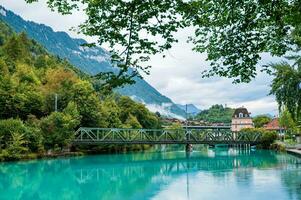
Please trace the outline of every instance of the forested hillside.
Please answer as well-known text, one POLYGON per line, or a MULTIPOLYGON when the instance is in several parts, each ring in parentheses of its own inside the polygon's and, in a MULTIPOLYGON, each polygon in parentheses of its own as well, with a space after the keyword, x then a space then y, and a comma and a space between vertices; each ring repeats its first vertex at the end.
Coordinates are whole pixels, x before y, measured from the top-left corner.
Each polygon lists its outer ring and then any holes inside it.
POLYGON ((234 113, 234 109, 233 108, 225 107, 222 105, 214 105, 209 108, 210 109, 203 110, 197 115, 196 115, 195 119, 202 120, 211 123, 231 123, 232 115, 234 113))
MULTIPOLYGON (((25 32, 28 36, 41 44, 52 54, 68 60, 71 64, 89 75, 94 75, 100 72, 104 72, 111 71, 115 69, 110 62, 110 53, 99 47, 88 48, 81 45, 88 43, 84 40, 71 38, 66 32, 55 32, 51 27, 22 19, 21 17, 12 12, 7 10, 0 5, 0 20, 2 20, 10 26, 17 33, 25 32)), ((132 85, 127 85, 124 87, 116 89, 117 92, 130 97, 136 101, 144 103, 147 106, 154 112, 158 111, 165 115, 174 117, 185 116, 185 112, 172 102, 172 100, 158 92, 157 90, 144 80, 137 77, 133 79, 137 82, 132 85)))
POLYGON ((156 115, 147 110, 145 106, 132 100, 128 97, 112 94, 106 96, 95 89, 93 82, 89 77, 82 73, 66 61, 54 56, 50 55, 43 47, 33 40, 28 39, 25 33, 15 34, 11 28, 4 23, 0 22, 0 137, 0 160, 11 160, 21 158, 31 153, 38 153, 43 154, 46 150, 53 149, 60 150, 69 145, 73 137, 74 130, 81 126, 92 127, 156 128, 160 126, 160 122, 156 115), (55 95, 58 95, 58 111, 54 112, 55 95))

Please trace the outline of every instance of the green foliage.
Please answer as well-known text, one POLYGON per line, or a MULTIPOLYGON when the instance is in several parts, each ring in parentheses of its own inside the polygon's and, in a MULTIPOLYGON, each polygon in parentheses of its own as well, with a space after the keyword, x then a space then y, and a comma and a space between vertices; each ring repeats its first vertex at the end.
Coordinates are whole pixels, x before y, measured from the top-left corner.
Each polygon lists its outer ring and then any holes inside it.
POLYGON ((107 127, 107 121, 105 120, 107 115, 104 111, 103 107, 101 105, 100 100, 97 95, 92 86, 88 81, 82 81, 78 83, 77 83, 72 86, 72 93, 71 100, 75 102, 77 104, 79 112, 82 117, 81 124, 82 126, 93 127, 107 127))
POLYGON ((270 122, 272 120, 269 116, 265 115, 259 115, 255 117, 254 116, 253 121, 255 128, 261 128, 266 124, 270 122))
POLYGON ((0 21, 0 30, 1 28, 0 37, 0 46, 2 46, 4 44, 8 37, 14 34, 11 28, 8 26, 2 21, 0 21))
POLYGON ((115 100, 111 98, 106 98, 102 103, 102 109, 103 107, 105 114, 106 112, 106 117, 107 127, 111 127, 118 128, 122 126, 122 123, 120 119, 120 115, 122 111, 115 101, 115 100))
MULTIPOLYGON (((101 36, 98 41, 100 45, 104 43, 108 43, 110 47, 110 52, 112 55, 112 63, 116 64, 120 70, 116 73, 109 72, 98 74, 104 79, 108 79, 104 87, 115 88, 126 83, 133 83, 132 79, 134 75, 139 75, 138 70, 143 70, 147 72, 148 67, 141 64, 141 62, 145 62, 149 60, 149 55, 159 53, 166 49, 170 49, 172 44, 177 41, 173 35, 177 30, 178 27, 182 26, 178 11, 175 7, 178 3, 172 0, 162 1, 112 1, 101 2, 87 1, 81 1, 88 6, 85 10, 89 19, 79 27, 84 34, 101 36), (117 46, 125 48, 117 52, 117 46), (150 27, 150 21, 155 24, 150 27), (130 65, 134 70, 129 70, 130 65), (162 40, 157 40, 159 36, 162 40), (133 57, 137 55, 137 59, 133 57)), ((66 14, 71 12, 72 8, 76 7, 76 3, 81 2, 76 0, 72 2, 66 1, 49 0, 48 5, 53 8, 58 8, 58 11, 66 14)), ((26 1, 33 2, 32 0, 26 1)))
POLYGON ((298 86, 301 82, 301 58, 296 57, 296 62, 293 66, 285 62, 271 65, 273 67, 274 73, 273 72, 274 78, 272 83, 271 94, 276 95, 276 100, 279 104, 280 110, 287 109, 294 121, 296 122, 301 120, 301 88, 298 86))
POLYGON ((250 136, 255 135, 253 134, 259 133, 261 134, 260 141, 260 147, 262 147, 264 149, 269 149, 272 143, 273 144, 277 138, 278 137, 277 132, 273 131, 269 131, 262 128, 246 128, 239 131, 248 134, 250 134, 250 136))
POLYGON ((276 151, 282 152, 286 152, 286 148, 285 144, 281 143, 274 142, 276 143, 271 144, 270 149, 272 149, 276 151))
POLYGON ((26 146, 27 141, 25 140, 24 135, 16 132, 15 132, 10 136, 12 136, 11 141, 6 150, 10 156, 11 159, 20 159, 22 155, 28 152, 28 148, 26 146))
POLYGON ((27 115, 32 114, 39 116, 43 114, 42 108, 44 99, 39 89, 41 84, 37 76, 37 72, 27 64, 26 64, 24 60, 31 60, 29 54, 28 49, 25 45, 29 45, 29 41, 26 36, 22 34, 18 36, 14 35, 3 45, 4 53, 0 60, 1 77, 0 80, 0 118, 18 117, 22 119, 26 119, 27 115), (17 63, 11 64, 12 61, 18 61, 17 63), (5 59, 9 58, 9 60, 5 59))
POLYGON ((157 128, 161 126, 159 118, 153 113, 147 110, 147 109, 143 104, 135 102, 128 97, 122 96, 117 101, 118 106, 119 106, 122 111, 121 115, 120 113, 120 118, 122 122, 126 122, 130 115, 133 115, 139 122, 143 128, 157 128))
MULTIPOLYGON (((77 0, 68 1, 54 0, 48 0, 48 5, 51 9, 55 9, 64 14, 69 14, 84 4, 87 20, 79 26, 80 31, 86 35, 98 37, 99 44, 109 43, 113 62, 119 63, 121 73, 126 72, 130 66, 134 66, 134 74, 139 69, 145 69, 138 63, 149 60, 149 55, 159 53, 170 48, 177 41, 174 36, 177 31, 188 27, 194 29, 189 36, 194 45, 194 50, 201 53, 206 52, 212 68, 204 72, 204 76, 218 75, 231 78, 235 78, 234 82, 248 82, 257 75, 256 66, 260 59, 260 53, 268 52, 274 55, 280 56, 301 44, 300 0, 283 0, 273 1, 251 0, 240 1, 226 0, 222 1, 206 0, 176 0, 154 1, 119 0, 105 1, 77 0), (120 52, 113 51, 118 47, 124 47, 120 52)), ((109 79, 125 78, 106 73, 109 79)), ((31 3, 40 0, 24 0, 31 3)))
POLYGON ((200 120, 201 120, 212 123, 231 123, 233 112, 234 114, 234 109, 226 107, 223 107, 223 105, 214 105, 209 108, 210 109, 204 110, 203 110, 194 118, 200 120))
POLYGON ((14 61, 17 61, 24 58, 25 50, 24 44, 22 44, 17 36, 13 35, 4 46, 3 49, 3 50, 7 56, 7 59, 14 61))
POLYGON ((141 124, 139 122, 136 117, 131 114, 129 114, 129 115, 123 126, 123 128, 129 128, 138 129, 142 128, 141 124))
POLYGON ((26 126, 21 120, 9 119, 5 120, 0 120, 0 132, 1 144, 1 148, 6 149, 8 153, 9 152, 13 151, 15 146, 19 145, 20 149, 17 148, 16 151, 19 151, 26 143, 26 147, 28 147, 30 151, 35 152, 41 149, 42 142, 42 138, 40 132, 36 129, 33 127, 26 126))
POLYGON ((166 129, 170 129, 174 130, 183 129, 182 125, 179 123, 172 123, 171 125, 166 128, 166 129))
POLYGON ((281 126, 286 128, 287 130, 288 137, 292 137, 292 134, 297 134, 299 132, 297 124, 292 117, 291 113, 286 109, 285 109, 281 111, 280 115, 279 122, 281 126))
POLYGON ((261 138, 261 143, 262 147, 266 149, 270 148, 270 145, 274 143, 277 138, 277 133, 274 131, 266 131, 261 133, 263 133, 263 134, 261 138))
POLYGON ((62 148, 70 143, 74 136, 74 131, 76 127, 80 124, 80 116, 75 103, 71 102, 70 102, 67 107, 63 112, 54 112, 48 116, 44 118, 41 119, 41 123, 40 125, 41 129, 44 139, 45 146, 48 148, 54 148, 56 144, 62 148))
MULTIPOLYGON (((75 130, 81 126, 90 127, 99 127, 104 128, 109 127, 116 128, 120 127, 137 128, 156 128, 160 126, 160 122, 156 115, 148 111, 144 105, 135 102, 129 98, 117 96, 106 96, 95 89, 92 84, 92 80, 88 76, 81 73, 68 63, 56 57, 49 55, 46 51, 33 41, 28 39, 24 33, 17 35, 5 36, 2 45, 0 44, 0 137, 0 159, 5 160, 20 159, 27 155, 34 153, 44 153, 44 148, 57 151, 61 151, 63 147, 68 147, 73 139, 75 130), (54 112, 54 97, 56 93, 58 97, 58 112, 54 112)), ((0 35, 4 34, 0 28, 0 35)))

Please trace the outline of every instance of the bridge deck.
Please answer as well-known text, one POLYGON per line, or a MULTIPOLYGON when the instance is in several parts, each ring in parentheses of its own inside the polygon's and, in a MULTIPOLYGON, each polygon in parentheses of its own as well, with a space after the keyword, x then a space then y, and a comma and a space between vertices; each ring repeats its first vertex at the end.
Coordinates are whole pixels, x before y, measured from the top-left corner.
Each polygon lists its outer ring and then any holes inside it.
POLYGON ((254 145, 260 143, 261 133, 256 133, 232 132, 228 129, 205 128, 203 129, 180 129, 176 130, 156 129, 128 129, 106 128, 88 128, 82 127, 77 130, 75 134, 75 138, 72 144, 88 144, 92 145, 101 144, 247 144, 254 145))

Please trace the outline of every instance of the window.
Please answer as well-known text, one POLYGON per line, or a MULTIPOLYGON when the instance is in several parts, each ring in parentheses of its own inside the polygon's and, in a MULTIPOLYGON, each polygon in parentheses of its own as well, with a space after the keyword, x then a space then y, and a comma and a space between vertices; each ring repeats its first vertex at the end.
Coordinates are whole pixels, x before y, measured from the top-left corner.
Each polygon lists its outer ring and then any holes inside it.
POLYGON ((239 118, 243 118, 243 113, 239 113, 239 118))

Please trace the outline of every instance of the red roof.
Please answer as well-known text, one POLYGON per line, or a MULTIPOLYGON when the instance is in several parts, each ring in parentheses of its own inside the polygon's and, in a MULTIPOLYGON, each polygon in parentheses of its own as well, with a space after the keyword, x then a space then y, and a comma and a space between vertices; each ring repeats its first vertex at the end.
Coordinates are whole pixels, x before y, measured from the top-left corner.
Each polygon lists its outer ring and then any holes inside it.
POLYGON ((268 123, 269 124, 264 125, 264 128, 267 130, 282 130, 286 128, 280 126, 279 123, 279 119, 277 118, 273 118, 275 119, 271 119, 273 120, 268 123))

